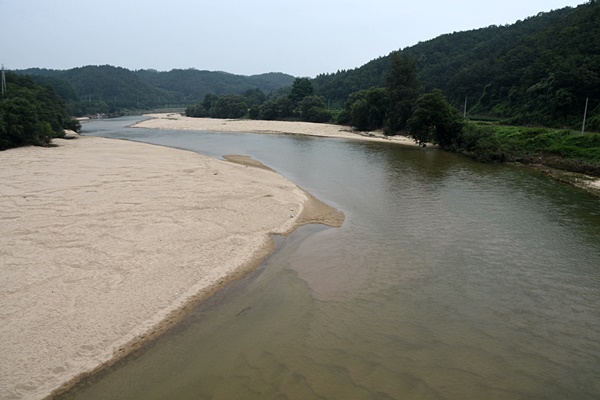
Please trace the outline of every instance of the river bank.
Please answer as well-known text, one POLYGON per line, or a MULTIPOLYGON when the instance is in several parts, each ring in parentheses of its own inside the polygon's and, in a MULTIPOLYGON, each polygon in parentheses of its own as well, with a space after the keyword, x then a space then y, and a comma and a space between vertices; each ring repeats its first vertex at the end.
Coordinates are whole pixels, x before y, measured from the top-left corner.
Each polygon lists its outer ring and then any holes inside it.
POLYGON ((300 224, 316 222, 340 227, 343 215, 315 199, 288 180, 271 171, 217 160, 190 152, 132 142, 91 137, 79 137, 69 140, 55 140, 56 147, 27 147, 4 151, 0 155, 0 205, 3 210, 0 227, 0 253, 3 259, 0 283, 0 355, 0 385, 3 399, 43 399, 121 358, 177 322, 191 306, 232 280, 255 268, 272 249, 272 234, 289 234, 300 224))
POLYGON ((294 121, 271 121, 238 119, 234 120, 206 118, 193 118, 174 113, 167 114, 149 114, 143 115, 150 118, 134 125, 134 127, 157 129, 192 130, 223 132, 241 132, 301 135, 378 142, 390 142, 413 146, 418 146, 415 141, 405 136, 398 135, 394 136, 386 136, 381 132, 376 131, 370 132, 355 131, 348 127, 339 125, 294 121))
MULTIPOLYGON (((386 136, 381 132, 361 132, 339 125, 303 122, 248 120, 232 120, 205 118, 194 118, 186 117, 176 113, 158 113, 144 115, 151 118, 134 124, 134 127, 158 129, 191 130, 225 132, 242 132, 302 135, 366 141, 398 143, 404 145, 417 146, 416 142, 410 138, 401 135, 391 136, 386 136)), ((544 166, 532 165, 533 168, 539 170, 550 178, 570 185, 585 191, 600 198, 600 179, 589 175, 561 170, 544 166)))
POLYGON ((64 397, 70 400, 194 398, 228 399, 301 398, 503 398, 562 398, 595 399, 598 389, 597 355, 600 343, 595 332, 600 330, 598 278, 600 225, 597 200, 521 166, 478 163, 450 152, 348 140, 314 139, 292 135, 223 134, 192 131, 126 128, 140 118, 130 117, 117 120, 92 121, 85 129, 86 134, 121 138, 198 151, 216 158, 227 154, 250 155, 348 213, 343 229, 326 229, 316 226, 296 231, 249 279, 231 284, 198 306, 179 324, 143 350, 81 385, 64 397))

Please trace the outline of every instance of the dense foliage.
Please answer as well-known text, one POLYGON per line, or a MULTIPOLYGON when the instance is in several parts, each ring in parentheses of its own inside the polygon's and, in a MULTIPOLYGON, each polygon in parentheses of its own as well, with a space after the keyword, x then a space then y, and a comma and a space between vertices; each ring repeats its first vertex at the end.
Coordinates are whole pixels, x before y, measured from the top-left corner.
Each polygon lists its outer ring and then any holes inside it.
POLYGON ((338 118, 338 123, 351 125, 360 130, 374 130, 383 128, 387 118, 389 107, 389 99, 387 90, 383 88, 375 88, 367 90, 363 90, 350 94, 345 104, 343 109, 338 118))
POLYGON ((187 108, 186 111, 186 116, 193 117, 229 118, 240 118, 246 115, 248 111, 248 105, 244 96, 236 95, 223 95, 219 96, 211 94, 207 94, 203 102, 187 108))
POLYGON ((280 73, 272 73, 250 76, 242 76, 221 72, 201 71, 192 69, 163 72, 152 70, 131 71, 122 67, 105 66, 87 66, 63 71, 34 68, 15 72, 30 75, 38 83, 50 85, 65 102, 71 115, 118 114, 133 110, 187 106, 196 103, 210 93, 220 95, 239 95, 246 91, 256 89, 268 93, 292 84, 294 77, 280 73))
POLYGON ((493 125, 485 123, 467 123, 449 147, 450 149, 464 154, 483 162, 495 162, 518 161, 528 163, 541 164, 561 169, 593 175, 600 176, 600 133, 587 133, 583 135, 578 131, 559 129, 493 125))
POLYGON ((385 88, 372 88, 351 93, 344 104, 344 107, 338 118, 338 123, 351 125, 360 130, 372 130, 384 128, 388 134, 394 134, 406 128, 409 121, 415 110, 419 96, 420 86, 416 72, 416 63, 406 54, 393 53, 390 67, 385 76, 385 88))
POLYGON ((412 114, 420 91, 420 84, 417 75, 417 69, 416 62, 406 54, 392 53, 391 64, 386 75, 386 84, 389 101, 388 130, 394 132, 404 129, 407 125, 408 121, 412 114))
POLYGON ((407 122, 407 126, 412 137, 419 143, 426 143, 431 142, 439 144, 442 147, 448 148, 454 143, 460 135, 463 128, 462 122, 460 117, 454 108, 450 106, 440 90, 436 89, 431 93, 422 96, 417 100, 415 109, 407 122))
POLYGON ((291 85, 294 79, 292 76, 280 73, 272 73, 250 76, 236 75, 224 72, 204 71, 193 69, 175 69, 168 72, 160 72, 153 70, 141 70, 134 72, 144 83, 161 90, 161 95, 171 103, 192 103, 204 98, 208 94, 224 95, 235 94, 241 94, 246 91, 256 89, 266 93, 270 93, 283 87, 291 85))
POLYGON ((278 119, 283 120, 288 119, 312 122, 330 122, 333 117, 331 112, 326 109, 325 99, 320 96, 315 96, 311 81, 307 78, 296 78, 288 91, 279 91, 268 96, 258 89, 248 90, 241 95, 234 96, 230 95, 217 95, 210 93, 205 96, 203 101, 186 109, 186 117, 239 118, 246 116, 253 119, 272 120, 278 119))
MULTIPOLYGON (((513 123, 555 126, 575 126, 581 123, 586 98, 589 98, 589 129, 600 129, 600 41, 595 39, 600 36, 600 3, 593 0, 576 8, 569 7, 537 15, 511 25, 489 27, 470 31, 447 34, 402 50, 400 54, 406 54, 417 62, 417 75, 425 93, 439 88, 455 108, 462 108, 467 98, 469 114, 494 116, 511 119, 513 123)), ((352 92, 386 86, 386 78, 394 57, 394 53, 370 62, 360 68, 317 76, 313 81, 316 93, 336 105, 342 106, 352 92)))
MULTIPOLYGON (((72 114, 109 113, 125 110, 187 104, 186 115, 196 117, 296 120, 347 124, 361 130, 384 129, 387 135, 406 131, 419 143, 431 142, 486 162, 515 160, 529 162, 535 160, 573 170, 598 174, 600 149, 598 135, 577 135, 565 130, 552 131, 470 123, 461 118, 463 113, 474 119, 500 120, 505 124, 569 127, 580 127, 585 103, 589 101, 587 130, 600 130, 600 40, 600 6, 597 0, 591 0, 575 8, 569 7, 537 15, 511 25, 490 27, 444 35, 372 61, 357 69, 318 76, 313 80, 274 73, 246 77, 220 72, 200 71, 193 69, 162 72, 151 70, 132 71, 108 66, 89 66, 66 71, 36 70, 20 71, 35 75, 36 82, 51 86, 67 103, 72 114)), ((40 127, 40 138, 46 137, 40 127)))
POLYGON ((52 137, 64 137, 64 128, 78 130, 79 125, 67 115, 64 104, 49 86, 36 85, 30 78, 7 72, 6 77, 7 86, 6 91, 0 98, 0 150, 27 145, 34 145, 45 146, 50 144, 52 137))

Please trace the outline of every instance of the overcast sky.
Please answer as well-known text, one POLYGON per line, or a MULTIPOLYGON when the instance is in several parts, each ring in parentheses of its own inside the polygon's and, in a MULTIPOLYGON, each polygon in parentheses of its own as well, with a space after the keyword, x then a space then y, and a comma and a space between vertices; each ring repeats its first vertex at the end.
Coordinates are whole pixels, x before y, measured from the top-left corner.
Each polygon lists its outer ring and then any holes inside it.
POLYGON ((174 0, 168 1, 146 0, 0 0, 0 62, 8 69, 40 68, 65 69, 87 65, 111 65, 134 69, 152 69, 167 71, 176 68, 194 68, 202 70, 217 70, 246 75, 275 71, 288 73, 295 76, 309 76, 358 67, 373 59, 443 34, 495 25, 509 24, 544 11, 582 4, 587 0, 419 0, 415 1, 401 0, 174 0))

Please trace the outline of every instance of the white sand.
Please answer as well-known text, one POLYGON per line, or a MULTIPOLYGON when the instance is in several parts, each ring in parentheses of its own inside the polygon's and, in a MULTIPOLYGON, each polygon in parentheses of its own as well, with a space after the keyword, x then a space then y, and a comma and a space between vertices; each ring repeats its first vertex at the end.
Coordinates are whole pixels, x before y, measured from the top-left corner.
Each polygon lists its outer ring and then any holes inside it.
POLYGON ((138 143, 82 136, 72 140, 55 140, 57 148, 26 147, 0 152, 0 366, 0 399, 39 399, 49 396, 53 390, 116 359, 178 319, 187 307, 256 265, 271 249, 270 233, 288 233, 301 221, 299 217, 306 203, 316 213, 302 215, 302 222, 321 221, 339 225, 342 216, 321 203, 307 202, 310 196, 289 181, 274 172, 216 160, 189 152, 138 143))
POLYGON ((144 115, 153 118, 137 123, 135 127, 162 129, 185 130, 200 130, 220 132, 241 132, 264 133, 293 134, 366 141, 389 142, 417 146, 414 140, 401 135, 391 136, 384 136, 381 131, 367 132, 355 131, 348 127, 338 125, 303 122, 277 121, 245 120, 240 119, 232 120, 204 118, 196 118, 186 117, 179 114, 173 113, 169 114, 150 114, 144 115))

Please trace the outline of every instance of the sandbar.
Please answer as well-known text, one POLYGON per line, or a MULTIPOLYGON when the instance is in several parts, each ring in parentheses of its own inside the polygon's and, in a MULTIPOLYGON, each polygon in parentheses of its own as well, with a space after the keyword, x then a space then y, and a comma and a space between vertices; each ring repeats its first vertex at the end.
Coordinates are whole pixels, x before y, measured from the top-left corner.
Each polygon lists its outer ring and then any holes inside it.
POLYGON ((0 386, 2 399, 43 399, 63 390, 82 378, 112 363, 174 324, 194 305, 228 282, 254 269, 273 248, 272 234, 288 235, 300 224, 317 222, 339 227, 343 221, 343 214, 320 202, 280 175, 264 168, 253 168, 254 161, 247 158, 235 159, 236 163, 214 159, 191 152, 129 141, 91 137, 79 137, 69 140, 54 139, 55 147, 25 147, 0 152, 0 335, 0 386))
MULTIPOLYGON (((155 129, 189 130, 221 132, 256 133, 302 135, 364 141, 385 142, 413 146, 419 146, 412 138, 401 135, 387 136, 381 131, 364 132, 340 125, 292 121, 271 121, 238 119, 190 118, 177 113, 155 113, 143 115, 150 118, 133 125, 135 127, 155 129)), ((579 174, 583 179, 569 180, 568 183, 587 191, 596 196, 600 196, 600 178, 579 174)), ((427 146, 437 148, 437 145, 427 144, 427 146)))
POLYGON ((176 113, 160 113, 156 114, 145 114, 149 119, 136 123, 134 127, 157 129, 188 130, 193 130, 219 132, 261 133, 278 134, 303 135, 319 137, 339 138, 339 139, 395 143, 413 146, 418 146, 414 140, 408 137, 400 135, 390 136, 385 136, 382 131, 363 132, 355 130, 349 127, 339 125, 294 121, 271 121, 240 119, 222 119, 186 117, 176 113))

